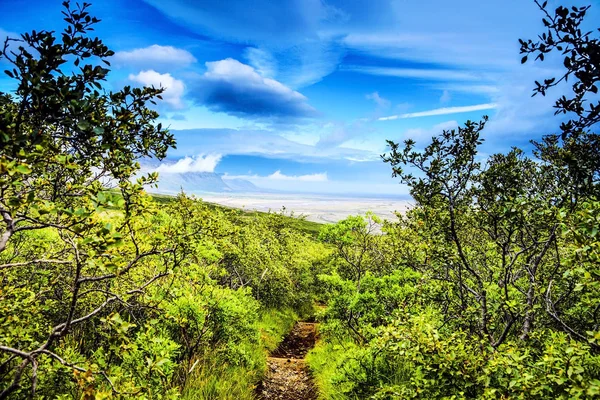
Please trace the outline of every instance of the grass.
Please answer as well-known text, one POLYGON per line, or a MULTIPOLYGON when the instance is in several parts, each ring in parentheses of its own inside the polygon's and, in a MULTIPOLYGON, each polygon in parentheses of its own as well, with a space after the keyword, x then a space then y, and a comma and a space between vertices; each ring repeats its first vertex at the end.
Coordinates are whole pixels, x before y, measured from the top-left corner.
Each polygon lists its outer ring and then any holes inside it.
POLYGON ((347 400, 350 398, 341 391, 340 383, 335 380, 339 375, 339 361, 344 359, 349 349, 355 346, 353 343, 348 342, 345 346, 335 345, 332 343, 324 341, 319 341, 313 349, 306 355, 306 361, 311 371, 312 376, 319 393, 319 399, 325 400, 347 400))
POLYGON ((263 376, 265 372, 267 355, 276 348, 293 326, 298 317, 292 310, 271 310, 263 310, 257 326, 260 336, 259 344, 248 344, 244 349, 253 361, 248 365, 234 365, 223 362, 218 355, 204 357, 197 365, 186 384, 181 399, 188 400, 249 400, 254 399, 254 388, 263 376))

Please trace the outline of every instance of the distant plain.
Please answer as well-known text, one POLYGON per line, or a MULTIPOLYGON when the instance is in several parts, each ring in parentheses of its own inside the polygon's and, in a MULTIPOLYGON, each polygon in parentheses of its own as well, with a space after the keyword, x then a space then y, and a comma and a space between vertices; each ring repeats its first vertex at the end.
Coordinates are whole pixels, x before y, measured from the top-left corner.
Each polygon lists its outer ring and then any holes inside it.
POLYGON ((203 193, 196 196, 208 202, 241 209, 266 212, 271 211, 281 211, 284 206, 286 213, 292 212, 297 216, 304 215, 308 221, 323 223, 333 223, 343 219, 350 215, 364 215, 368 210, 383 219, 393 220, 397 218, 395 212, 404 213, 414 203, 409 200, 390 198, 373 198, 353 197, 349 195, 323 195, 256 193, 203 193))

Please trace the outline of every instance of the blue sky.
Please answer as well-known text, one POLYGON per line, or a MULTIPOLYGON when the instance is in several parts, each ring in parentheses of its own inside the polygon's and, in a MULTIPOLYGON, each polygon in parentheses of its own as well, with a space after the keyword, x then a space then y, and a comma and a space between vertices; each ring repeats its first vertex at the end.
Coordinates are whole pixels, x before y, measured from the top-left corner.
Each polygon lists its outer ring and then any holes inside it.
MULTIPOLYGON (((170 152, 166 170, 219 172, 228 177, 243 177, 266 188, 304 192, 382 194, 405 194, 408 190, 390 177, 390 169, 378 159, 386 149, 386 138, 398 141, 411 137, 422 143, 443 129, 490 115, 481 157, 517 146, 528 148, 529 140, 557 130, 559 120, 553 116, 552 103, 563 89, 559 88, 547 98, 531 96, 534 81, 560 73, 560 60, 520 65, 518 38, 533 38, 543 31, 540 13, 532 0, 464 0, 451 2, 442 0, 292 0, 281 2, 266 0, 245 1, 161 0, 101 0, 93 2, 92 13, 102 19, 95 31, 116 54, 107 88, 115 89, 126 84, 163 86, 167 89, 158 110, 179 141, 177 149, 170 152)), ((60 17, 61 0, 4 0, 0 2, 0 37, 36 29, 61 30, 63 23, 60 17)), ((2 76, 0 90, 12 90, 11 81, 2 76)), ((598 7, 594 0, 589 20, 598 20, 598 7)))

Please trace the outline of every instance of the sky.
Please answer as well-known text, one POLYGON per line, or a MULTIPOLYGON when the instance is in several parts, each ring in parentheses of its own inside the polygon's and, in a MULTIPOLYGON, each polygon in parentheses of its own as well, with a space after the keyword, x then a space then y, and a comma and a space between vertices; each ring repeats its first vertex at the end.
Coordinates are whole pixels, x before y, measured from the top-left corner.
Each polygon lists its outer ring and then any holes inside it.
MULTIPOLYGON (((557 88, 546 97, 531 97, 534 81, 554 76, 562 71, 559 58, 521 65, 518 38, 533 39, 543 31, 542 14, 532 0, 290 0, 284 1, 262 0, 92 0, 91 13, 102 20, 94 32, 115 52, 106 89, 117 90, 124 85, 165 87, 164 100, 157 105, 161 121, 175 134, 178 144, 158 168, 160 172, 218 172, 226 178, 245 178, 263 188, 300 192, 405 195, 409 190, 391 177, 391 169, 379 158, 386 150, 386 140, 401 141, 412 137, 423 147, 433 135, 488 114, 489 118, 480 155, 483 162, 488 155, 509 150, 513 146, 530 149, 529 141, 557 131, 560 120, 553 115, 552 104, 564 88, 557 88)), ((0 0, 0 37, 12 36, 35 29, 62 30, 61 0, 0 0)), ((597 0, 593 0, 588 21, 598 21, 600 7, 597 0)), ((9 77, 0 77, 0 91, 14 90, 9 77)))

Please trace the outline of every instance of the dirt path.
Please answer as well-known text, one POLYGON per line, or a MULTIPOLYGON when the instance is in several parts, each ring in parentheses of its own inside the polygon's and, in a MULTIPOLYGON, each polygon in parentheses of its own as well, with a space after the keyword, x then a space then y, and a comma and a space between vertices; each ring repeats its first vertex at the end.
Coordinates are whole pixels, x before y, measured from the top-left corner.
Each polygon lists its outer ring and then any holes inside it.
POLYGON ((268 366, 266 377, 256 389, 257 399, 264 400, 276 399, 281 400, 317 400, 317 393, 308 371, 304 358, 310 349, 316 344, 316 323, 298 322, 276 350, 268 358, 267 362, 268 366))

